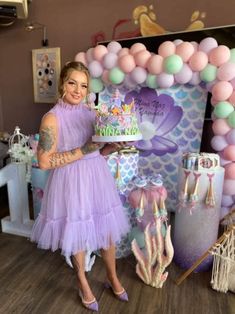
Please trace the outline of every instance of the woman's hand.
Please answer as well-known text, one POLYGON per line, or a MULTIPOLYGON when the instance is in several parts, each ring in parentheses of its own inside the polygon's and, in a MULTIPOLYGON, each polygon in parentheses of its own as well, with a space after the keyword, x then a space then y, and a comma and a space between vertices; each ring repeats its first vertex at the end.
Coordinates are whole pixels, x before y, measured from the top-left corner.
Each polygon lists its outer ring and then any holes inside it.
POLYGON ((109 143, 105 144, 105 145, 101 150, 101 154, 104 155, 108 155, 112 153, 116 152, 122 149, 127 145, 126 142, 111 142, 113 143, 109 143))
POLYGON ((83 155, 85 155, 101 149, 104 145, 103 143, 97 143, 89 141, 83 145, 80 149, 83 155))

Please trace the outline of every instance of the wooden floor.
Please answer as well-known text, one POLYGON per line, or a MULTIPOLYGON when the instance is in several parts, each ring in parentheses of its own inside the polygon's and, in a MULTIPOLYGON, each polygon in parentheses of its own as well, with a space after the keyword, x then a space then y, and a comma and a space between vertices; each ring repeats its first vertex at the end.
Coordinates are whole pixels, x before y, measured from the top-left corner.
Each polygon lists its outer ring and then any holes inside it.
MULTIPOLYGON (((18 313, 29 314, 57 314, 90 313, 81 304, 76 291, 76 281, 73 271, 65 262, 59 251, 54 253, 38 249, 26 238, 0 232, 0 314, 18 313)), ((178 287, 174 281, 183 271, 172 263, 168 268, 169 276, 162 289, 156 289, 146 285, 135 274, 135 258, 131 256, 127 258, 117 260, 117 267, 120 278, 129 295, 129 303, 122 303, 114 297, 109 290, 103 289, 103 283, 105 276, 102 259, 98 257, 88 277, 94 293, 99 303, 99 313, 108 314, 120 313, 125 314, 194 314, 235 314, 235 295, 229 292, 225 294, 214 291, 210 286, 211 273, 193 273, 178 287)))

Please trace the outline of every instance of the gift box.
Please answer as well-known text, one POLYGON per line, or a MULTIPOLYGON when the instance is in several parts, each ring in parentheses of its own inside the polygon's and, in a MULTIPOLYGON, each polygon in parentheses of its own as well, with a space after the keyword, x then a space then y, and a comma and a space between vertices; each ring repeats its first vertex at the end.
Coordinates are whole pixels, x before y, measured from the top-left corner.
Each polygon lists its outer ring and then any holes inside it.
POLYGON ((107 156, 106 159, 108 165, 111 172, 116 180, 117 185, 119 190, 125 190, 125 188, 130 181, 138 174, 138 170, 139 152, 133 148, 128 148, 130 149, 126 149, 120 150, 120 151, 107 156))

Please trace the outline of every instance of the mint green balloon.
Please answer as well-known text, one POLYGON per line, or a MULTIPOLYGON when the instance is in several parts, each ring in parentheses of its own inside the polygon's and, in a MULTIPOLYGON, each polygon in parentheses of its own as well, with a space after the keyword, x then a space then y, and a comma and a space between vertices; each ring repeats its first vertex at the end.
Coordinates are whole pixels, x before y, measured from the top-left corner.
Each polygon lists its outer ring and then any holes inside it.
POLYGON ((207 64, 207 65, 200 73, 200 77, 202 81, 207 82, 211 82, 215 80, 216 78, 217 71, 217 67, 211 64, 207 64))
POLYGON ((109 78, 110 82, 114 84, 118 84, 122 83, 125 77, 125 73, 118 68, 119 67, 115 67, 111 69, 109 73, 109 78))
POLYGON ((230 127, 235 128, 235 111, 233 111, 228 117, 228 123, 230 127))
POLYGON ((155 89, 157 88, 156 75, 148 74, 147 76, 146 83, 147 87, 155 89))
POLYGON ((227 118, 234 110, 234 108, 232 104, 226 101, 222 101, 218 103, 217 103, 214 110, 214 114, 215 114, 217 118, 227 118))
POLYGON ((103 83, 102 83, 101 79, 97 78, 93 78, 91 79, 90 80, 90 91, 96 93, 98 93, 102 91, 104 87, 103 83))
POLYGON ((231 49, 230 50, 230 60, 228 61, 235 63, 235 48, 231 49))
POLYGON ((179 72, 182 69, 183 65, 183 61, 181 57, 175 54, 174 54, 165 58, 163 62, 163 68, 166 73, 171 74, 175 74, 179 72))

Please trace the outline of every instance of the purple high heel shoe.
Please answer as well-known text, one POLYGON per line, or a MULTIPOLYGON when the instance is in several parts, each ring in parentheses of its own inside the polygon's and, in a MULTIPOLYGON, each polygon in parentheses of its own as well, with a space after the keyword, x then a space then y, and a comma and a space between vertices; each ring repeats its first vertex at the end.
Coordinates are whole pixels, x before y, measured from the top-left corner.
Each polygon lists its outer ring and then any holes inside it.
POLYGON ((95 298, 91 301, 88 302, 84 300, 83 296, 81 291, 79 289, 79 295, 81 299, 82 303, 85 308, 89 310, 98 312, 98 304, 95 298))
POLYGON ((116 298, 117 298, 121 301, 128 302, 128 295, 124 288, 123 289, 122 291, 118 292, 115 291, 112 286, 109 282, 105 282, 104 284, 105 288, 110 289, 110 287, 112 291, 116 298))

